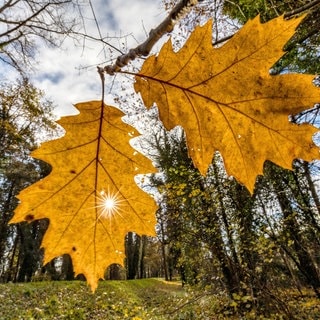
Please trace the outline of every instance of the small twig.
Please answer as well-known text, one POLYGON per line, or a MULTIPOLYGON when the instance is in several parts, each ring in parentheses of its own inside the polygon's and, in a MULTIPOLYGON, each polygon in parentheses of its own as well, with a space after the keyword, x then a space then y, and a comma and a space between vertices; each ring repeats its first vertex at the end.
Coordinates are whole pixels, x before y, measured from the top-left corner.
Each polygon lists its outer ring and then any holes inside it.
POLYGON ((179 19, 184 15, 190 11, 192 7, 198 3, 198 0, 180 0, 176 5, 171 11, 165 20, 162 21, 157 28, 151 30, 148 37, 145 42, 144 42, 135 48, 129 50, 129 52, 118 57, 115 63, 112 65, 105 66, 103 69, 106 74, 112 75, 116 72, 118 72, 131 61, 138 57, 150 55, 149 54, 151 50, 154 45, 163 35, 172 31, 174 26, 179 19))
POLYGON ((213 46, 217 45, 221 43, 223 43, 232 38, 235 34, 233 34, 228 36, 227 36, 217 40, 214 42, 213 41, 213 46))
POLYGON ((103 68, 102 68, 98 66, 97 68, 98 70, 99 76, 100 74, 102 89, 102 97, 101 99, 102 103, 102 107, 104 103, 104 99, 105 83, 105 76, 103 68))
POLYGON ((289 19, 298 14, 305 11, 309 10, 311 8, 316 6, 320 4, 320 0, 315 0, 311 2, 298 8, 288 12, 284 14, 284 18, 287 19, 289 19))
POLYGON ((246 16, 242 10, 239 4, 234 3, 234 2, 229 0, 225 0, 225 2, 227 2, 231 4, 232 5, 236 6, 238 10, 239 10, 241 14, 246 20, 247 17, 246 16))

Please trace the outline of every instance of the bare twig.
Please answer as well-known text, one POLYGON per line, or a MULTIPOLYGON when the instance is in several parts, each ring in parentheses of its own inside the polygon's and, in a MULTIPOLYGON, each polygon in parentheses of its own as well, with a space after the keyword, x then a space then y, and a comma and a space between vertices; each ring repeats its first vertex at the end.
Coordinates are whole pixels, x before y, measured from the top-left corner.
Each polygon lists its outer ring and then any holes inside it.
POLYGON ((287 19, 289 19, 298 14, 306 11, 320 4, 320 0, 315 0, 305 5, 293 10, 288 12, 284 14, 284 18, 287 19))
MULTIPOLYGON (((120 54, 124 54, 120 49, 106 41, 105 39, 109 39, 107 40, 114 38, 121 38, 119 37, 112 37, 108 36, 104 38, 99 37, 95 37, 90 35, 86 33, 80 32, 73 32, 74 35, 84 37, 82 38, 87 39, 95 41, 100 42, 104 45, 109 47, 114 50, 119 52, 120 54)), ((125 35, 121 37, 125 37, 128 35, 125 35)))
POLYGON ((243 11, 242 10, 239 4, 235 3, 234 2, 229 0, 225 0, 225 2, 227 2, 231 4, 232 5, 236 6, 238 10, 239 10, 241 14, 245 19, 247 18, 243 11))
POLYGON ((135 48, 129 50, 129 52, 118 57, 115 63, 112 65, 105 66, 104 68, 98 68, 99 74, 102 70, 106 73, 112 75, 116 72, 120 71, 122 67, 123 67, 136 58, 142 56, 147 56, 150 52, 155 43, 165 34, 171 32, 177 20, 190 11, 192 7, 198 3, 198 0, 180 0, 176 5, 171 11, 165 20, 162 21, 157 28, 151 30, 148 37, 145 42, 144 42, 135 48))

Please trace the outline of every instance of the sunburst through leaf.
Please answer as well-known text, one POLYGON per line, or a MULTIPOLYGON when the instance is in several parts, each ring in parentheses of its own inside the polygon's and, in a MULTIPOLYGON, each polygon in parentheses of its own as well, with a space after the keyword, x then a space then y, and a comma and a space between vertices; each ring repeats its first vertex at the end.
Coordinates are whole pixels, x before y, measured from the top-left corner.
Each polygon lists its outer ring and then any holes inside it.
POLYGON ((99 192, 97 192, 96 201, 96 208, 98 208, 99 212, 99 214, 98 219, 103 218, 107 219, 111 219, 116 215, 118 215, 123 218, 122 214, 120 213, 124 209, 120 207, 124 204, 125 200, 126 199, 122 199, 119 191, 115 192, 110 190, 110 188, 108 185, 107 191, 103 190, 99 192))

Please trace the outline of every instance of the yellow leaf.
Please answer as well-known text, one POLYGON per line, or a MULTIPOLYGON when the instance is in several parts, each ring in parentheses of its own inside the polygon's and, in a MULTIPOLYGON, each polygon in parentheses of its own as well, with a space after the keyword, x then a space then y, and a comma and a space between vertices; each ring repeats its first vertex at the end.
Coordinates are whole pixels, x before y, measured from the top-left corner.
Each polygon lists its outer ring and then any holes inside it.
POLYGON ((226 170, 252 192, 257 174, 262 174, 265 160, 269 160, 285 168, 292 168, 292 159, 299 158, 309 161, 319 157, 319 150, 313 143, 311 137, 317 130, 309 124, 297 125, 289 122, 288 115, 296 114, 320 101, 320 90, 312 85, 313 75, 288 74, 273 76, 268 71, 284 53, 282 48, 292 35, 302 19, 284 20, 281 16, 265 24, 261 24, 258 17, 245 25, 233 38, 220 48, 213 48, 212 43, 212 25, 211 21, 202 27, 197 27, 181 50, 175 53, 169 41, 163 46, 158 56, 152 56, 145 61, 141 71, 136 77, 135 90, 141 94, 145 104, 148 108, 155 102, 158 106, 161 119, 168 130, 182 124, 186 133, 189 155, 204 176, 216 150, 220 152, 224 159, 226 170))
POLYGON ((134 150, 129 144, 129 140, 136 135, 133 128, 121 121, 122 112, 110 106, 102 107, 100 101, 92 101, 76 105, 81 115, 63 118, 59 123, 65 128, 66 134, 63 138, 45 143, 31 155, 52 164, 53 168, 49 176, 25 189, 19 195, 20 203, 11 222, 31 221, 38 219, 48 218, 50 222, 42 244, 45 249, 45 263, 62 254, 69 254, 72 259, 75 272, 84 274, 93 291, 96 289, 99 278, 103 278, 106 267, 113 263, 123 264, 124 254, 124 238, 127 232, 132 231, 140 234, 155 235, 155 212, 156 208, 154 200, 137 186, 134 180, 136 174, 146 173, 156 171, 149 160, 134 150))

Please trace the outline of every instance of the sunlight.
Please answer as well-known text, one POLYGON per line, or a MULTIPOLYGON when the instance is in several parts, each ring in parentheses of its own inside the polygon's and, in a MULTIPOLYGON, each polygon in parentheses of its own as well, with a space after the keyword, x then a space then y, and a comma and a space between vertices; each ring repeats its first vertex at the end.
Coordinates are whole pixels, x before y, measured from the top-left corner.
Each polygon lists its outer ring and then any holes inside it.
POLYGON ((109 185, 107 191, 103 190, 98 193, 96 200, 96 206, 100 211, 100 213, 98 219, 102 217, 103 218, 109 218, 109 219, 113 217, 117 214, 121 216, 122 217, 120 213, 121 209, 121 203, 125 201, 125 200, 120 198, 119 191, 115 192, 110 191, 109 185))

